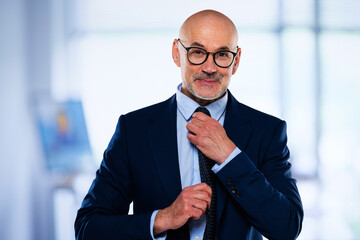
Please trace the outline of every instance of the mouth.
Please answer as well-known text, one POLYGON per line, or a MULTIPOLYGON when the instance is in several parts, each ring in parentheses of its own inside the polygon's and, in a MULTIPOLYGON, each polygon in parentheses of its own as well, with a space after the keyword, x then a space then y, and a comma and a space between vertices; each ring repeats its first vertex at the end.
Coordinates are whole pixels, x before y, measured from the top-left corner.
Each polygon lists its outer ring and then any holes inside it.
POLYGON ((209 86, 214 85, 218 83, 218 80, 214 79, 196 79, 195 81, 203 85, 207 85, 209 86))

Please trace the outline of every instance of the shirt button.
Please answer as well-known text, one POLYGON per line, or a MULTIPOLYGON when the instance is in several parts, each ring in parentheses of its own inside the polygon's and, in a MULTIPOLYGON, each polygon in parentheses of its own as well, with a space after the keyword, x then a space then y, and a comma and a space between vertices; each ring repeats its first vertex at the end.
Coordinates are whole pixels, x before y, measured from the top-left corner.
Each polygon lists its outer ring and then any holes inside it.
POLYGON ((195 240, 199 240, 201 239, 197 236, 193 239, 195 240))

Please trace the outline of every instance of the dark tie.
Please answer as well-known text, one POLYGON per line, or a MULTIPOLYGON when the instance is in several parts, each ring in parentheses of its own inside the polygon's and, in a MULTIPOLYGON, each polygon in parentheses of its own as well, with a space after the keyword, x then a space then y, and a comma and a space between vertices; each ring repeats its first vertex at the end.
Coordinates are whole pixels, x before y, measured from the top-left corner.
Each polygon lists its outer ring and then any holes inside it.
MULTIPOLYGON (((212 191, 211 203, 210 208, 206 213, 206 225, 204 234, 203 239, 206 240, 214 240, 216 235, 216 192, 215 175, 213 171, 211 169, 215 163, 215 162, 210 159, 203 154, 200 150, 198 150, 199 160, 199 166, 200 170, 201 182, 203 182, 207 184, 211 187, 212 191)), ((210 114, 208 110, 204 107, 199 107, 194 111, 197 112, 201 112, 209 116, 210 116, 210 114)))

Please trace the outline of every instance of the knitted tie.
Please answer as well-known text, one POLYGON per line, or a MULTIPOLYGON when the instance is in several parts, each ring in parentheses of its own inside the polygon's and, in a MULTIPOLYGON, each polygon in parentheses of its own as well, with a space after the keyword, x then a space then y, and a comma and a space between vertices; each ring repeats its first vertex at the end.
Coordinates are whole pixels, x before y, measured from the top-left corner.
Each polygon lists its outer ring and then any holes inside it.
MULTIPOLYGON (((206 225, 204 234, 203 239, 206 240, 215 240, 216 232, 216 193, 215 174, 211 169, 215 163, 215 162, 210 159, 203 154, 200 150, 198 150, 199 160, 199 164, 201 181, 209 185, 212 190, 212 194, 210 208, 206 213, 206 225)), ((201 112, 209 116, 211 115, 208 110, 204 107, 198 107, 194 112, 201 112)))

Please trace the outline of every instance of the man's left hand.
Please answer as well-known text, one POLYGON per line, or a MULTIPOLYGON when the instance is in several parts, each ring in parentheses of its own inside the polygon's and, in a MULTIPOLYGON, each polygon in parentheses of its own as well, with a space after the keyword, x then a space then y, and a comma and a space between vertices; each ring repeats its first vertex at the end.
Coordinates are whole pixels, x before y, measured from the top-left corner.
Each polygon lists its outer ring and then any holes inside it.
POLYGON ((186 127, 190 132, 187 137, 201 152, 209 158, 213 160, 220 165, 226 160, 236 147, 234 143, 229 139, 224 129, 221 124, 214 119, 201 112, 197 112, 193 114, 193 120, 187 124, 186 127))

